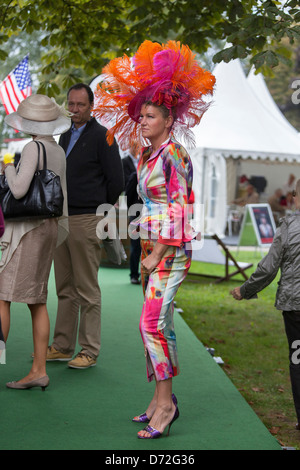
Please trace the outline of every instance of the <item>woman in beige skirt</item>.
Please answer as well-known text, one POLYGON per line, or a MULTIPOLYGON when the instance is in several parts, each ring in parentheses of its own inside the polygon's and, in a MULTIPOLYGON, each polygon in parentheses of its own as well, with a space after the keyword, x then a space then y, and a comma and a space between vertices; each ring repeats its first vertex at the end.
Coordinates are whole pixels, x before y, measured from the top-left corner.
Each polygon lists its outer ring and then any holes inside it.
MULTIPOLYGON (((63 237, 63 228, 68 228, 64 225, 67 221, 66 172, 66 160, 64 151, 54 140, 53 135, 64 133, 70 128, 71 121, 54 101, 43 95, 32 95, 21 102, 16 112, 6 116, 5 120, 8 125, 33 137, 33 141, 24 146, 17 171, 12 160, 1 164, 13 196, 17 199, 21 198, 27 193, 38 163, 38 147, 34 141, 41 141, 45 146, 47 158, 47 168, 59 175, 64 195, 64 206, 62 218, 5 221, 5 231, 0 240, 2 255, 0 263, 0 315, 4 339, 7 343, 10 326, 10 310, 11 302, 22 302, 28 305, 32 317, 34 352, 34 357, 31 370, 23 379, 6 384, 8 388, 21 389, 40 387, 44 390, 49 384, 49 379, 46 373, 46 357, 50 329, 48 313, 46 305, 48 281, 55 248, 63 237)), ((40 157, 40 168, 44 163, 40 157)))

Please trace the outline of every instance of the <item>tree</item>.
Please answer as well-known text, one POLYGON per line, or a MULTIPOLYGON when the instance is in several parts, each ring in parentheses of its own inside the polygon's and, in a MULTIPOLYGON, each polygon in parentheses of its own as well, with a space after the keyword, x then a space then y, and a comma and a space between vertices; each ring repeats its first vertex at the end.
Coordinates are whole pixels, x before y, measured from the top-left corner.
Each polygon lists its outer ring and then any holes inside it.
POLYGON ((287 43, 285 46, 291 50, 292 66, 281 62, 276 69, 275 77, 267 77, 266 81, 269 89, 276 103, 290 123, 300 132, 300 109, 299 105, 300 91, 300 41, 298 41, 292 46, 287 43), (293 99, 293 94, 295 95, 295 99, 293 99))
POLYGON ((106 62, 117 55, 132 54, 141 42, 147 39, 163 42, 171 38, 187 44, 197 53, 203 53, 217 40, 225 40, 229 45, 214 55, 214 62, 249 57, 258 70, 268 73, 280 62, 289 63, 291 59, 287 48, 281 46, 273 47, 287 37, 291 43, 300 38, 300 28, 298 24, 300 17, 299 2, 292 0, 279 1, 233 0, 162 0, 81 0, 2 0, 0 15, 0 60, 6 60, 8 53, 5 47, 10 36, 17 35, 22 31, 28 34, 38 32, 41 38, 36 47, 43 47, 46 51, 41 58, 43 79, 39 90, 50 95, 58 95, 62 87, 66 88, 79 78, 83 71, 89 78, 99 73, 106 62), (58 77, 63 75, 63 81, 59 82, 58 77))
MULTIPOLYGON (((1 63, 0 70, 1 71, 0 80, 6 77, 26 55, 30 50, 30 68, 33 90, 37 90, 39 86, 39 82, 41 55, 41 48, 36 48, 36 44, 38 43, 40 38, 38 32, 34 32, 29 35, 23 32, 16 36, 14 35, 9 38, 6 44, 7 51, 11 51, 5 61, 1 63)), ((0 146, 2 143, 4 138, 12 137, 15 135, 15 131, 4 123, 4 119, 6 114, 3 106, 0 106, 0 146)))

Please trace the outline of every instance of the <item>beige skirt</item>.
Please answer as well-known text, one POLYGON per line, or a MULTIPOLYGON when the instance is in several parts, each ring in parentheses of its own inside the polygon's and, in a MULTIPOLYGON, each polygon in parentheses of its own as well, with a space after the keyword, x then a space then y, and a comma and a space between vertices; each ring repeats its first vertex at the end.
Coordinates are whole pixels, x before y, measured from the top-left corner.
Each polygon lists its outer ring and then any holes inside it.
POLYGON ((48 280, 56 246, 57 236, 58 219, 48 219, 43 223, 24 235, 8 263, 4 268, 0 274, 0 299, 5 301, 18 302, 30 304, 46 303, 48 291, 48 280))

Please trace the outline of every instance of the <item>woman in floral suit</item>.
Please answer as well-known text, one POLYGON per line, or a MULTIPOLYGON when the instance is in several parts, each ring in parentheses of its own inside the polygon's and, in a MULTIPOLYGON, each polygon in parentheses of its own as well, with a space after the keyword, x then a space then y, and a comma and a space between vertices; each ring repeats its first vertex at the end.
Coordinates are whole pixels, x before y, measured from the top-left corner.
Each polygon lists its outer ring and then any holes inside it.
POLYGON ((138 166, 138 191, 143 203, 142 213, 137 223, 141 240, 142 252, 141 265, 144 294, 144 301, 140 323, 140 328, 145 350, 148 381, 155 380, 156 384, 154 395, 145 413, 132 419, 139 423, 147 423, 146 427, 138 433, 138 438, 149 439, 161 437, 165 428, 169 428, 179 416, 177 400, 172 391, 172 380, 179 372, 173 317, 173 300, 180 285, 186 276, 191 262, 191 255, 186 244, 196 236, 188 222, 188 204, 191 196, 193 171, 190 158, 184 147, 174 138, 178 135, 191 143, 192 137, 189 129, 199 123, 209 104, 202 97, 213 92, 215 77, 200 67, 190 49, 173 40, 164 45, 145 40, 132 59, 126 56, 112 60, 103 70, 103 80, 95 94, 95 117, 114 121, 107 134, 108 143, 112 143, 115 134, 122 149, 129 148, 131 143, 140 139, 145 145, 142 149, 138 166))
MULTIPOLYGON (((172 399, 172 378, 179 374, 179 370, 173 316, 173 300, 180 285, 186 276, 191 262, 191 255, 185 243, 191 239, 187 232, 189 227, 187 216, 188 203, 192 188, 192 166, 190 158, 184 148, 169 135, 174 119, 164 106, 157 106, 148 103, 142 106, 141 119, 142 135, 148 139, 152 145, 143 149, 138 167, 139 192, 144 204, 139 226, 142 250, 142 279, 145 298, 140 323, 140 329, 145 348, 148 381, 156 380, 155 394, 146 412, 147 417, 152 417, 153 428, 160 432, 179 414, 176 400, 172 399), (158 402, 163 403, 160 411, 158 402)), ((149 426, 138 434, 141 439, 153 435, 153 431, 149 426)), ((135 420, 142 419, 138 416, 135 420)))

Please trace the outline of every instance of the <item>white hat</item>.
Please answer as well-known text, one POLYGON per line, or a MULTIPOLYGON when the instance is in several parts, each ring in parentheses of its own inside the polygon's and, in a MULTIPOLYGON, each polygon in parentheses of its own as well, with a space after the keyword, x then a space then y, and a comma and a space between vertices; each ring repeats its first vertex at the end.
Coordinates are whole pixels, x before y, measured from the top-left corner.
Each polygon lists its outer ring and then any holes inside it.
POLYGON ((66 115, 67 111, 62 107, 58 106, 54 99, 51 99, 45 95, 35 94, 28 97, 19 104, 17 111, 6 116, 5 121, 8 125, 19 131, 32 135, 57 135, 65 132, 71 127, 71 119, 66 115))

